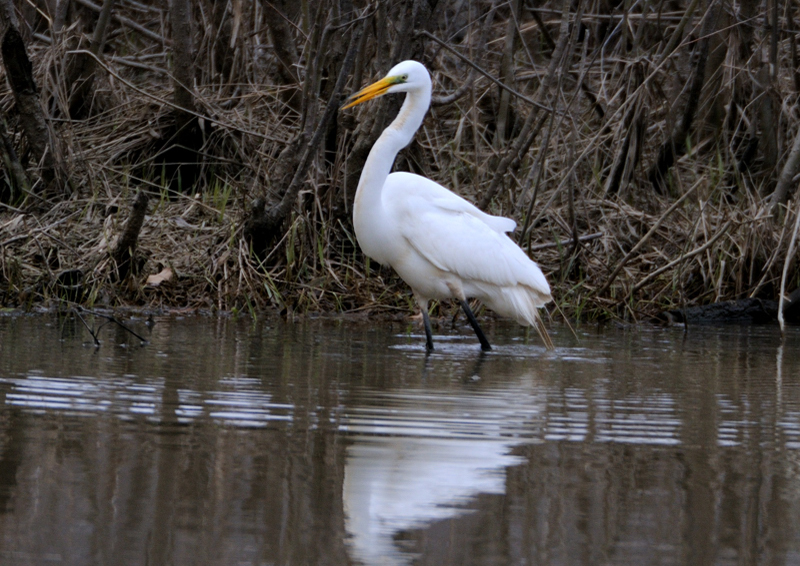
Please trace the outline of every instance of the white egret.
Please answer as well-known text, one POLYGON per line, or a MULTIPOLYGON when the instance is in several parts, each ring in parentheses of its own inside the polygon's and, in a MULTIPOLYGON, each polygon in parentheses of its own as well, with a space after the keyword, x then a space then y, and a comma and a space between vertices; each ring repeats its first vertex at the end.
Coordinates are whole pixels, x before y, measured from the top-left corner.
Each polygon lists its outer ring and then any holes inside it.
POLYGON ((550 349, 552 344, 539 317, 538 309, 551 301, 550 287, 540 268, 505 234, 516 228, 515 220, 486 214, 475 206, 432 180, 406 172, 390 172, 397 153, 411 142, 430 105, 432 88, 431 76, 421 63, 408 60, 395 65, 385 77, 351 96, 343 110, 388 93, 406 92, 406 97, 397 117, 383 132, 372 148, 363 168, 355 197, 353 218, 356 236, 363 253, 382 264, 390 265, 411 288, 423 315, 427 351, 434 350, 428 311, 429 300, 457 298, 485 351, 492 349, 467 302, 467 298, 477 298, 498 314, 512 318, 524 326, 534 326, 550 349))

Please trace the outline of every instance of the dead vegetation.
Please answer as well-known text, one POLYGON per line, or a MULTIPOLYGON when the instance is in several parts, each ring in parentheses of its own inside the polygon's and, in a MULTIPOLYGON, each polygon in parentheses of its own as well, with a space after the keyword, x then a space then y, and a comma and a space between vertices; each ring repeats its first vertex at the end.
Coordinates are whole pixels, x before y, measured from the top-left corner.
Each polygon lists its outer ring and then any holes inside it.
POLYGON ((10 308, 71 301, 89 305, 289 312, 411 312, 409 291, 395 275, 368 263, 354 242, 349 212, 360 170, 371 144, 400 105, 390 98, 357 112, 336 112, 345 96, 407 57, 423 61, 434 75, 436 100, 414 143, 399 156, 396 168, 427 175, 491 211, 518 220, 517 238, 548 274, 559 307, 570 317, 640 319, 667 309, 750 297, 777 300, 784 268, 786 293, 800 284, 797 259, 787 255, 796 217, 799 124, 796 5, 762 2, 533 2, 525 0, 362 2, 195 2, 152 2, 109 0, 102 7, 86 0, 33 0, 16 3, 19 31, 32 64, 38 102, 55 137, 70 191, 47 190, 54 178, 43 153, 29 138, 22 107, 4 63, 0 102, 3 165, 0 183, 0 304, 10 308), (129 242, 133 204, 147 207, 138 236, 129 242), (112 17, 97 21, 103 7, 112 17))

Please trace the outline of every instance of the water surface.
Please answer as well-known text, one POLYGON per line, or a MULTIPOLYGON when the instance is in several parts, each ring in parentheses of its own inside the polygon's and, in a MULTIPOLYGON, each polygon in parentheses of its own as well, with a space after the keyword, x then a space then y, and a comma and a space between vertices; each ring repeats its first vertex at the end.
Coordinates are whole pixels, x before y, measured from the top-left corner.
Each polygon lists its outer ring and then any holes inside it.
POLYGON ((47 316, 0 316, 0 563, 4 565, 270 564, 384 565, 625 564, 800 564, 800 329, 791 328, 784 342, 773 327, 675 328, 583 327, 575 338, 566 328, 554 328, 554 353, 513 325, 488 327, 495 350, 484 356, 469 329, 438 329, 436 353, 427 357, 419 330, 394 323, 284 322, 195 317, 127 321, 150 341, 144 346, 119 327, 104 326, 99 349, 78 321, 47 316))

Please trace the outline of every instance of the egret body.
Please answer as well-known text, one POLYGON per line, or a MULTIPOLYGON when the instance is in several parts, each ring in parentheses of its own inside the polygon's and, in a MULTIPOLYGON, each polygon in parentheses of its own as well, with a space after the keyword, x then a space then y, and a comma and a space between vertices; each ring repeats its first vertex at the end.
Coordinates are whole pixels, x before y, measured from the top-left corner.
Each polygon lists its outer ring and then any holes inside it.
POLYGON ((553 347, 539 317, 538 309, 551 301, 550 287, 540 268, 505 234, 514 230, 517 224, 512 219, 486 214, 469 202, 430 179, 407 172, 390 173, 396 154, 411 142, 430 105, 432 88, 430 75, 423 65, 415 61, 405 61, 393 67, 385 77, 353 95, 344 109, 388 93, 406 92, 406 97, 397 117, 383 132, 372 148, 363 168, 354 201, 353 218, 356 236, 363 253, 382 264, 390 265, 411 288, 423 315, 428 350, 434 350, 428 311, 429 300, 456 298, 464 310, 484 350, 492 349, 467 302, 467 298, 477 298, 492 310, 525 326, 534 325, 548 347, 553 347))

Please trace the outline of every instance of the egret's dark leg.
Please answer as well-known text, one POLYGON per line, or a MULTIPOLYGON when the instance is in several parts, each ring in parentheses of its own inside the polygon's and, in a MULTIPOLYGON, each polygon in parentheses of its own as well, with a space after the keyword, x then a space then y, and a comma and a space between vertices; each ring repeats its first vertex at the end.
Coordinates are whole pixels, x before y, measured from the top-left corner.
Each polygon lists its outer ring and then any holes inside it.
POLYGON ((423 318, 425 332, 426 334, 426 351, 429 352, 433 351, 434 349, 431 326, 427 310, 427 308, 422 308, 421 310, 423 318))
POLYGON ((481 344, 481 350, 487 351, 492 349, 490 344, 479 325, 477 320, 468 304, 466 300, 460 300, 460 304, 466 315, 481 344))

